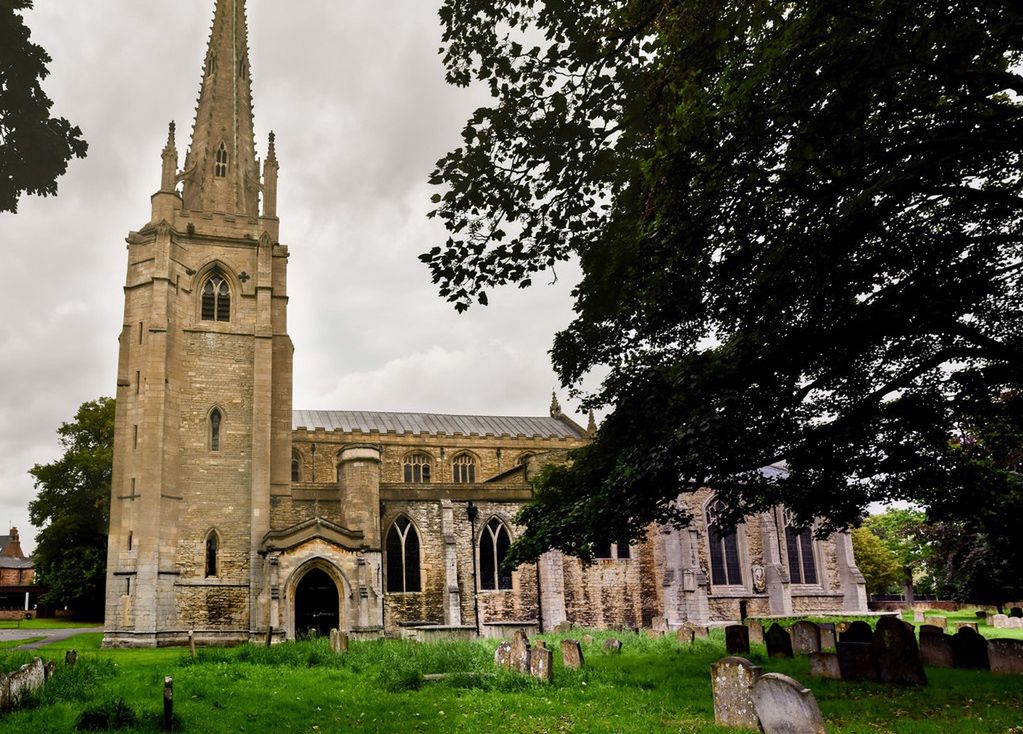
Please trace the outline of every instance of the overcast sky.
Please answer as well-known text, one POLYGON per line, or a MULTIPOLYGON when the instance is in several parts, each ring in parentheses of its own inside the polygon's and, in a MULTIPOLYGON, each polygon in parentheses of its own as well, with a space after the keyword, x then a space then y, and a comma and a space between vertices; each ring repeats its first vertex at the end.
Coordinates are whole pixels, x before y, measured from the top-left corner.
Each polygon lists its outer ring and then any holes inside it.
MULTIPOLYGON (((444 240, 443 228, 425 217, 433 190, 425 183, 435 161, 459 143, 462 124, 485 96, 445 85, 440 49, 439 0, 248 0, 258 154, 264 156, 267 132, 276 131, 280 173, 281 242, 289 246, 289 330, 295 346, 294 408, 388 410, 531 415, 545 415, 556 380, 547 354, 554 334, 571 319, 569 293, 578 275, 572 268, 561 268, 558 283, 492 293, 491 305, 460 316, 438 295, 417 255, 444 240)), ((160 185, 160 157, 170 120, 178 121, 178 146, 182 162, 190 134, 214 0, 37 0, 26 18, 36 40, 54 57, 45 87, 58 113, 81 127, 91 147, 87 159, 73 161, 55 199, 23 198, 18 215, 0 214, 0 262, 5 286, 0 294, 0 474, 0 532, 10 524, 20 527, 26 551, 35 546, 26 508, 35 493, 28 468, 59 456, 55 430, 83 401, 114 394, 126 264, 125 235, 149 221, 149 198, 160 185)))

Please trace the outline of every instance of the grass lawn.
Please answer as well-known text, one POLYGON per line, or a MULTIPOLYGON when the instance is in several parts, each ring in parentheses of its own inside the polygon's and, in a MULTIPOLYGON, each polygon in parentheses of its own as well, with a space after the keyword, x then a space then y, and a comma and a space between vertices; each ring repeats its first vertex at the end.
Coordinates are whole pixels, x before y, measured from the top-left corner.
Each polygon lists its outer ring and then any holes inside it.
MULTIPOLYGON (((955 622, 970 622, 977 623, 979 633, 990 639, 1000 638, 1005 639, 1023 639, 1023 629, 996 629, 987 625, 985 619, 977 618, 973 610, 967 610, 952 612, 937 610, 928 610, 924 612, 926 617, 945 617, 947 621, 949 634, 955 634, 955 622)), ((904 620, 919 627, 922 623, 915 623, 913 611, 902 615, 904 620)))
MULTIPOLYGON (((60 660, 69 646, 81 651, 79 666, 71 669, 61 665, 36 706, 0 718, 0 732, 39 733, 73 732, 82 712, 123 700, 140 715, 138 724, 122 731, 155 733, 162 704, 162 684, 165 674, 175 679, 175 709, 183 731, 213 734, 232 732, 287 734, 294 732, 433 732, 572 733, 729 732, 713 724, 709 665, 724 655, 722 633, 715 631, 710 641, 699 641, 691 648, 679 646, 672 638, 654 639, 624 634, 622 655, 605 654, 600 642, 611 633, 594 633, 597 642, 585 647, 586 667, 581 671, 564 670, 555 651, 555 683, 545 686, 492 666, 493 642, 418 645, 396 641, 354 642, 348 655, 333 657, 324 640, 265 647, 245 646, 229 650, 203 649, 193 662, 184 650, 99 650, 100 633, 84 635, 42 649, 41 655, 60 660), (423 682, 422 674, 451 673, 442 682, 423 682)), ((927 669, 931 684, 925 689, 891 689, 871 684, 850 684, 810 679, 806 660, 778 661, 766 659, 763 647, 755 647, 751 658, 767 670, 787 673, 813 688, 832 733, 874 734, 973 733, 1022 734, 1023 679, 992 676, 981 672, 927 669)), ((543 636, 558 651, 559 635, 543 636)), ((24 653, 0 653, 0 658, 24 657, 24 653)))
POLYGON ((64 619, 33 619, 20 621, 4 620, 0 621, 0 629, 59 629, 93 627, 102 627, 102 623, 86 622, 81 622, 64 619))

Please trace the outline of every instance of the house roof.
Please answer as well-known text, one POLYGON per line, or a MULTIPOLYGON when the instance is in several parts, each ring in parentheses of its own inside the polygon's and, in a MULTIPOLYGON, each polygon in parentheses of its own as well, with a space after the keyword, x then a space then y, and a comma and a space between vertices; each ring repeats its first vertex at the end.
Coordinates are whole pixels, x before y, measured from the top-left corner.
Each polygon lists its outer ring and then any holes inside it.
POLYGON ((0 557, 0 569, 30 569, 34 567, 34 563, 31 558, 18 558, 0 557))
POLYGON ((321 428, 325 430, 349 432, 353 431, 407 434, 450 435, 457 433, 467 436, 473 434, 482 435, 580 439, 585 437, 585 431, 570 420, 550 417, 520 417, 465 415, 450 415, 427 413, 407 413, 360 411, 294 411, 293 416, 293 428, 312 430, 321 428))
POLYGON ((0 554, 4 551, 10 542, 12 536, 8 535, 0 535, 0 554))

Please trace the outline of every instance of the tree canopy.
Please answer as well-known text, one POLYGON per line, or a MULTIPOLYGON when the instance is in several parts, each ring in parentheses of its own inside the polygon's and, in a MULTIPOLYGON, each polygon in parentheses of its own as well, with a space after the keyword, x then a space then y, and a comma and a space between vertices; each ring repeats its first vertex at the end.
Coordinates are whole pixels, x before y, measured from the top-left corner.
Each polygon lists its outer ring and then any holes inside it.
POLYGON ((889 593, 896 590, 903 579, 903 569, 897 557, 878 536, 865 526, 852 529, 851 535, 857 566, 864 576, 867 593, 872 595, 889 593))
POLYGON ((30 40, 30 31, 24 22, 22 12, 32 7, 32 0, 1 0, 0 5, 0 212, 16 212, 20 196, 25 193, 45 196, 57 194, 57 178, 66 172, 68 163, 72 157, 84 158, 88 147, 82 136, 82 131, 64 118, 51 116, 50 111, 53 104, 41 87, 41 83, 49 74, 47 66, 52 60, 44 49, 30 40))
POLYGON ((68 606, 84 616, 101 618, 103 612, 113 447, 115 401, 108 397, 81 404, 72 422, 62 424, 57 431, 63 455, 54 462, 35 466, 29 471, 35 479, 38 495, 29 505, 30 519, 35 526, 40 527, 34 558, 39 583, 50 588, 43 602, 68 606))
POLYGON ((1023 203, 1023 7, 1015 3, 906 0, 763 2, 636 0, 581 4, 564 0, 447 0, 441 10, 448 81, 489 85, 493 102, 475 112, 463 130, 463 145, 441 159, 430 181, 440 187, 434 213, 448 227, 449 239, 422 256, 444 296, 462 311, 502 284, 529 285, 536 273, 575 256, 582 266, 573 322, 556 336, 551 356, 562 383, 575 389, 584 407, 608 412, 595 440, 568 464, 541 474, 535 500, 518 517, 526 529, 510 561, 523 562, 553 546, 587 558, 595 542, 637 537, 648 522, 689 522, 677 495, 700 486, 713 487, 728 504, 725 523, 783 502, 803 524, 821 517, 821 532, 854 524, 870 502, 909 498, 926 505, 948 487, 974 487, 987 461, 964 451, 961 437, 1023 376, 1023 323, 1020 292, 1023 203), (597 389, 582 394, 581 381, 589 374, 607 374, 597 389), (788 474, 759 471, 784 460, 788 474))

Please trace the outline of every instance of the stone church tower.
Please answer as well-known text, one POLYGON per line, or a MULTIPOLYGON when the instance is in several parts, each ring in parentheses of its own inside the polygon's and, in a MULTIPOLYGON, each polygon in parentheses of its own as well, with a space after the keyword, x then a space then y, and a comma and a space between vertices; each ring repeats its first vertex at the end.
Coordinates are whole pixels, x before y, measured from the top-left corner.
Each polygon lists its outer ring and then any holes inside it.
POLYGON ((287 249, 278 242, 279 223, 276 214, 277 164, 272 133, 263 167, 256 158, 246 20, 244 0, 217 0, 190 145, 180 171, 173 122, 164 152, 160 190, 152 198, 152 219, 129 237, 123 330, 120 337, 106 609, 106 645, 150 645, 179 643, 191 629, 222 629, 231 641, 267 626, 259 610, 268 608, 259 545, 269 530, 270 495, 290 482, 292 346, 287 330, 287 249))

